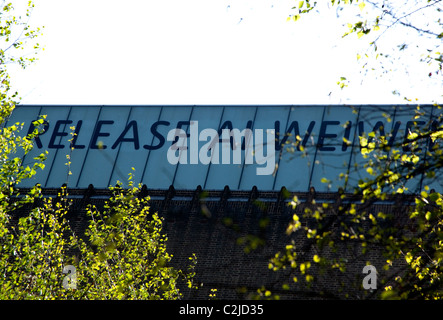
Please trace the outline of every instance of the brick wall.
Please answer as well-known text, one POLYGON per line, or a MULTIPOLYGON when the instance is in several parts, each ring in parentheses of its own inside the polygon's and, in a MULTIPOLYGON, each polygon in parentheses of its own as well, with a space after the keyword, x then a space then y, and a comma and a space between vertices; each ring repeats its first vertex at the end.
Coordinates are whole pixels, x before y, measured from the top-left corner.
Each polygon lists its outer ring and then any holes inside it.
MULTIPOLYGON (((141 196, 149 195, 151 199, 151 210, 158 212, 164 219, 164 232, 168 235, 167 249, 173 256, 172 264, 183 269, 188 265, 190 256, 195 253, 197 257, 196 275, 195 280, 202 285, 198 291, 188 291, 184 285, 182 291, 186 299, 207 299, 212 288, 217 288, 217 297, 221 299, 249 299, 256 290, 263 286, 280 295, 282 299, 321 298, 314 293, 322 291, 336 298, 345 298, 347 293, 352 298, 363 296, 362 288, 349 288, 349 275, 363 278, 361 271, 366 262, 355 257, 349 249, 336 253, 329 253, 352 259, 351 270, 346 274, 336 271, 323 274, 318 273, 319 283, 309 289, 301 284, 292 286, 290 291, 282 290, 282 284, 292 277, 289 270, 274 272, 268 269, 269 259, 277 252, 283 249, 290 239, 285 231, 294 212, 288 205, 287 191, 275 192, 261 192, 254 188, 248 192, 231 191, 227 188, 221 191, 183 190, 174 190, 171 186, 170 190, 148 190, 143 187, 141 196), (260 244, 253 250, 248 250, 251 238, 260 244)), ((96 190, 90 185, 90 189, 68 190, 74 203, 68 217, 76 232, 81 234, 86 226, 87 220, 85 209, 87 204, 93 204, 101 208, 109 194, 109 190, 96 190)), ((317 202, 326 201, 337 205, 341 201, 338 194, 296 193, 302 203, 296 210, 303 212, 305 207, 310 205, 310 201, 314 196, 317 202)), ((373 205, 372 211, 397 212, 400 218, 406 206, 393 203, 381 203, 373 205)), ((295 240, 297 247, 308 256, 313 254, 305 239, 293 234, 291 239, 295 240)), ((384 262, 378 248, 372 248, 370 257, 376 267, 381 268, 384 262)), ((57 190, 45 189, 44 194, 48 195, 57 195, 57 190)), ((310 221, 301 221, 304 225, 310 221)))

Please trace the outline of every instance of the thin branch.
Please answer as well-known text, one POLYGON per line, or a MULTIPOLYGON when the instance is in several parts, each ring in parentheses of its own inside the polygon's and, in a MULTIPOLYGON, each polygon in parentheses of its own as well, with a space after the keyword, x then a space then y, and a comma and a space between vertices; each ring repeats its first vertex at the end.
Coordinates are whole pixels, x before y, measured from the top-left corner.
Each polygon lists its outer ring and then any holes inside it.
POLYGON ((399 23, 407 27, 411 27, 419 32, 427 33, 435 36, 439 35, 429 30, 424 30, 402 21, 401 20, 422 10, 435 5, 443 1, 443 0, 437 0, 425 6, 416 9, 398 18, 395 15, 395 14, 389 11, 379 7, 377 4, 372 1, 367 1, 375 7, 387 14, 393 17, 395 20, 392 24, 388 25, 386 29, 371 43, 375 44, 382 35, 392 27, 396 24, 399 23))
POLYGON ((29 26, 29 22, 31 15, 29 14, 28 18, 26 22, 27 23, 21 23, 25 25, 24 26, 19 35, 11 44, 12 45, 8 46, 5 50, 2 51, 6 52, 8 50, 17 43, 18 43, 27 27, 29 26))

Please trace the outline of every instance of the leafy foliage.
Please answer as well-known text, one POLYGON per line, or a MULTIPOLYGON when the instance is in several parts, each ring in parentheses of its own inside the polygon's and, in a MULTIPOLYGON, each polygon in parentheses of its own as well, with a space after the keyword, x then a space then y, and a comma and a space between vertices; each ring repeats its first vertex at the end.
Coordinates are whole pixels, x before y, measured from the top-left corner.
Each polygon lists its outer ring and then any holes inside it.
POLYGON ((167 237, 162 232, 162 219, 155 213, 149 212, 149 197, 139 197, 140 186, 135 187, 129 179, 129 189, 124 190, 119 187, 109 187, 113 194, 101 211, 94 206, 89 206, 87 212, 91 218, 85 236, 75 235, 67 218, 71 202, 64 186, 56 199, 43 197, 38 186, 32 189, 27 201, 34 207, 29 214, 19 218, 16 224, 7 214, 3 215, 0 238, 1 250, 0 268, 2 277, 0 277, 0 298, 7 299, 178 299, 182 296, 178 287, 179 281, 185 281, 190 288, 197 288, 193 281, 196 256, 190 257, 189 270, 185 272, 170 266, 171 256, 166 250, 167 237), (64 276, 62 272, 65 266, 74 266, 76 287, 63 286, 64 276))
POLYGON ((36 56, 41 46, 33 40, 41 34, 41 27, 33 28, 28 24, 34 5, 32 1, 27 2, 25 10, 25 17, 17 16, 16 11, 12 3, 2 0, 0 7, 0 99, 0 118, 1 122, 9 116, 18 100, 18 92, 10 93, 11 85, 8 70, 8 66, 16 64, 24 68, 36 60, 36 56), (33 50, 24 54, 20 54, 22 50, 27 49, 31 45, 33 50))
POLYGON ((89 241, 80 241, 80 254, 78 266, 79 273, 78 280, 78 286, 86 288, 80 295, 81 298, 96 299, 176 299, 182 297, 176 283, 181 278, 187 281, 190 288, 194 287, 192 280, 194 274, 193 269, 196 262, 196 256, 190 257, 191 262, 189 274, 169 266, 172 256, 166 252, 167 236, 161 233, 162 221, 158 214, 149 212, 149 197, 138 197, 141 186, 135 187, 130 177, 128 190, 122 190, 119 186, 109 188, 114 194, 107 202, 102 213, 95 207, 89 206, 88 213, 92 219, 86 232, 89 241))
MULTIPOLYGON (((149 211, 149 197, 139 197, 140 186, 134 186, 130 175, 128 190, 117 187, 110 187, 113 194, 102 210, 90 205, 87 211, 91 219, 85 236, 74 234, 69 218, 71 201, 65 185, 56 198, 44 197, 40 186, 36 185, 26 194, 20 195, 16 186, 22 181, 35 176, 38 170, 43 170, 47 152, 40 153, 31 164, 24 165, 21 159, 33 149, 33 139, 44 130, 44 116, 34 122, 35 131, 26 135, 21 134, 23 123, 5 123, 19 100, 17 92, 12 94, 7 65, 14 63, 24 68, 36 59, 26 54, 21 55, 17 52, 28 46, 30 41, 41 33, 40 28, 33 29, 27 24, 34 4, 29 0, 26 9, 26 18, 15 16, 13 4, 3 1, 0 11, 0 42, 3 46, 0 50, 0 122, 1 126, 0 137, 0 299, 177 299, 181 297, 177 282, 184 280, 190 287, 194 288, 193 280, 196 257, 190 257, 190 266, 187 272, 170 267, 171 256, 166 250, 167 237, 162 232, 162 219, 156 214, 149 211), (68 277, 63 272, 67 269, 76 271, 68 277), (24 210, 28 213, 19 216, 24 210)), ((32 50, 35 54, 40 46, 35 42, 32 50)), ((68 155, 68 177, 71 162, 68 155)))
POLYGON ((35 201, 41 200, 41 205, 36 207, 26 216, 20 218, 16 224, 4 213, 1 226, 2 232, 0 239, 1 247, 0 269, 2 276, 0 280, 0 299, 56 299, 64 296, 61 290, 60 276, 64 265, 69 263, 70 257, 66 254, 74 240, 70 233, 69 225, 66 220, 66 211, 61 202, 55 202, 50 198, 43 198, 38 187, 32 190, 30 197, 35 201))
MULTIPOLYGON (((360 182, 353 195, 340 194, 336 202, 326 203, 316 203, 314 199, 308 203, 302 203, 295 197, 289 204, 295 212, 287 230, 290 242, 270 260, 269 268, 277 272, 286 271, 283 289, 304 288, 306 294, 328 298, 442 299, 443 259, 443 197, 441 193, 429 187, 434 180, 442 178, 441 171, 443 160, 441 149, 442 113, 421 130, 410 131, 409 135, 400 144, 388 145, 389 137, 372 132, 366 137, 360 137, 361 153, 367 159, 364 168, 371 175, 360 182), (380 290, 363 290, 362 285, 362 268, 366 265, 373 265, 377 267, 378 284, 382 286, 380 290), (423 186, 421 193, 410 189, 424 173, 423 186), (329 287, 331 278, 336 280, 336 286, 329 287), (389 211, 384 203, 390 204, 389 211)), ((414 119, 420 121, 420 107, 414 119)))
MULTIPOLYGON (((290 242, 269 261, 269 269, 282 273, 283 290, 295 290, 309 296, 328 298, 436 299, 442 299, 443 202, 441 190, 431 189, 432 181, 441 181, 443 161, 441 143, 443 129, 441 107, 436 103, 434 107, 436 116, 430 121, 425 120, 423 111, 418 106, 412 120, 414 125, 400 144, 391 144, 389 134, 373 132, 359 137, 360 150, 365 163, 359 170, 365 171, 369 177, 361 179, 353 195, 340 192, 337 201, 329 203, 316 203, 315 198, 303 204, 296 196, 289 204, 295 212, 286 230, 290 242), (377 268, 378 283, 382 290, 363 290, 362 285, 362 267, 374 264, 377 268), (416 123, 422 123, 421 129, 417 128, 416 123)), ((327 4, 336 8, 337 17, 350 13, 343 37, 356 35, 356 39, 369 39, 369 48, 365 53, 357 52, 357 58, 366 70, 379 70, 384 74, 399 69, 405 55, 416 58, 422 65, 421 71, 429 75, 429 81, 438 80, 442 70, 441 36, 443 25, 441 18, 442 1, 392 1, 332 0, 327 4), (409 35, 411 31, 421 39, 420 43, 411 43, 409 35), (398 69, 385 68, 386 62, 398 69), (394 30, 396 37, 386 36, 394 30)), ((303 15, 321 10, 318 2, 311 2, 308 10, 303 10, 304 1, 297 6, 298 14, 297 21, 303 15)), ((342 76, 337 83, 342 89, 348 86, 350 80, 342 76)), ((261 288, 258 292, 261 297, 271 297, 271 292, 261 288)), ((321 182, 330 183, 325 177, 321 182)))
MULTIPOLYGON (((410 77, 412 82, 420 78, 438 87, 441 83, 443 55, 442 49, 443 23, 441 16, 443 5, 442 0, 410 0, 406 1, 376 0, 332 0, 323 2, 317 1, 300 1, 298 5, 292 8, 296 13, 287 19, 296 21, 316 13, 320 14, 328 10, 334 10, 337 17, 337 22, 341 22, 343 30, 342 37, 348 40, 358 39, 367 41, 367 47, 360 49, 356 52, 356 57, 362 67, 360 73, 377 78, 402 71, 405 77, 410 77), (415 68, 415 62, 419 63, 419 67, 415 68)), ((337 83, 342 90, 352 79, 347 75, 342 75, 337 83)), ((391 92, 395 95, 400 95, 401 88, 397 88, 391 92)), ((404 100, 411 101, 410 93, 404 93, 404 100)))

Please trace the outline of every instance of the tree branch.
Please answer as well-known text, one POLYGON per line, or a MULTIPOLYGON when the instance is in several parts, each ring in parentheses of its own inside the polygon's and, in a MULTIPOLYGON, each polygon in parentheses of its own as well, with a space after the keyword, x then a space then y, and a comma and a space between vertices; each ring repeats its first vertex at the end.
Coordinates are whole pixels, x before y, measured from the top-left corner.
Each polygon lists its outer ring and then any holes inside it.
POLYGON ((389 25, 388 25, 386 29, 371 43, 375 44, 382 35, 392 27, 396 24, 399 23, 407 27, 414 29, 419 32, 430 34, 436 36, 440 35, 429 30, 422 29, 412 25, 412 24, 401 21, 402 20, 407 17, 412 15, 422 10, 433 6, 443 1, 441 0, 435 0, 435 1, 424 6, 416 9, 398 18, 396 16, 393 12, 384 9, 379 7, 377 4, 372 1, 366 1, 371 4, 376 8, 380 10, 389 15, 395 19, 396 20, 389 25))

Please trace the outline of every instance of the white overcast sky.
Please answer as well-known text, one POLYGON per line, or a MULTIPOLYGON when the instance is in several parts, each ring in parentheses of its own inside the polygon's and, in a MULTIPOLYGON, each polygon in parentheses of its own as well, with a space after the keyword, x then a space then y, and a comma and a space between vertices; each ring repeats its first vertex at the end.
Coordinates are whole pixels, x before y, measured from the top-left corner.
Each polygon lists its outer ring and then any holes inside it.
POLYGON ((125 1, 103 0, 38 0, 30 24, 45 27, 43 36, 37 40, 46 48, 38 54, 40 60, 23 71, 12 70, 12 80, 24 104, 329 104, 352 103, 404 103, 403 98, 392 94, 392 90, 396 89, 412 98, 418 98, 420 103, 431 103, 440 98, 442 87, 418 77, 407 77, 399 72, 378 79, 366 77, 362 83, 359 73, 361 66, 356 58, 357 46, 363 49, 367 48, 367 41, 349 37, 340 39, 344 30, 333 9, 322 11, 321 15, 310 15, 297 22, 286 21, 296 2, 285 0, 129 0, 125 1), (348 88, 340 90, 336 84, 340 76, 345 76, 351 81, 348 88))

